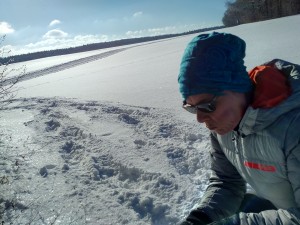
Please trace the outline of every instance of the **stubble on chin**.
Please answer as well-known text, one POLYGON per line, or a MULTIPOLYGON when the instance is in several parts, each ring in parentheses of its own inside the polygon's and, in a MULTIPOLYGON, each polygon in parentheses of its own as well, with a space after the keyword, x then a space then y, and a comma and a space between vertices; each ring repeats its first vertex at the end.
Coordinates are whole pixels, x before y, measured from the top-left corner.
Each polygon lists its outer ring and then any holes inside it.
POLYGON ((234 129, 233 124, 233 123, 229 124, 227 125, 229 126, 221 127, 216 127, 212 130, 214 131, 218 134, 220 135, 224 135, 230 132, 234 129))
POLYGON ((227 131, 223 129, 217 129, 215 130, 214 130, 217 134, 222 135, 224 135, 228 133, 230 131, 227 131))
POLYGON ((217 128, 217 126, 211 125, 213 124, 205 123, 206 128, 210 129, 208 130, 213 130, 217 128))

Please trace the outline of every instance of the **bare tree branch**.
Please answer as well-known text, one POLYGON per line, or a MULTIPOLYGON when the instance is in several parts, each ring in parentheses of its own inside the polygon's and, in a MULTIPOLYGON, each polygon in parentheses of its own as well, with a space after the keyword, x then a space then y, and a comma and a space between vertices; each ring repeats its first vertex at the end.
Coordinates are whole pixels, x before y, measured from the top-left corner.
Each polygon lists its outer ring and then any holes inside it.
MULTIPOLYGON (((14 61, 11 59, 7 60, 9 61, 2 63, 0 61, 0 109, 4 107, 5 105, 9 104, 12 99, 16 96, 16 90, 15 86, 18 82, 20 78, 20 77, 24 75, 26 71, 26 66, 22 66, 18 68, 13 68, 10 64, 14 61)), ((8 55, 11 51, 6 49, 3 47, 1 48, 0 49, 0 54, 1 58, 4 58, 4 55, 8 55)), ((0 37, 0 47, 2 46, 6 37, 5 35, 0 37)))

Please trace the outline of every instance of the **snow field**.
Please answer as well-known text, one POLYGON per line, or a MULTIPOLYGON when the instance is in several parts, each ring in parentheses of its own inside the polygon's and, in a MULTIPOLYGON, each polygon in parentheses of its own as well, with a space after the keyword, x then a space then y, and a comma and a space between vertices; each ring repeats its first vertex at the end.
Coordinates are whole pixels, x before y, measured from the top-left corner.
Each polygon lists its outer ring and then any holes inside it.
POLYGON ((85 224, 175 224, 185 211, 185 205, 188 201, 193 203, 205 188, 208 175, 207 150, 208 146, 206 137, 199 132, 199 128, 193 124, 182 123, 166 110, 91 101, 87 102, 81 102, 69 100, 32 98, 16 100, 9 107, 5 108, 2 116, 8 124, 16 117, 11 115, 19 115, 18 129, 21 136, 16 137, 15 127, 5 131, 5 135, 1 137, 1 144, 10 146, 6 152, 7 158, 1 161, 1 177, 8 177, 8 182, 2 185, 10 195, 1 196, 2 207, 6 209, 4 220, 13 222, 17 224, 85 224), (195 183, 200 185, 195 189, 195 183))

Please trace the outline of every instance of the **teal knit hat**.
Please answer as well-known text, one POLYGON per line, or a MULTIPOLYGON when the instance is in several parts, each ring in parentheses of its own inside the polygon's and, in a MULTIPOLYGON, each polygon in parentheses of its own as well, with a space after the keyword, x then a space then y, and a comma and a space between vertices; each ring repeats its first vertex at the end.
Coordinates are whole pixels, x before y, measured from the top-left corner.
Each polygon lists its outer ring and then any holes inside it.
POLYGON ((243 93, 249 92, 252 88, 252 83, 245 68, 243 59, 245 55, 246 44, 244 40, 232 34, 214 32, 209 34, 201 34, 192 39, 192 41, 187 45, 182 58, 178 80, 180 93, 182 94, 183 99, 187 99, 188 96, 204 93, 218 95, 222 95, 224 90, 228 90, 243 93))

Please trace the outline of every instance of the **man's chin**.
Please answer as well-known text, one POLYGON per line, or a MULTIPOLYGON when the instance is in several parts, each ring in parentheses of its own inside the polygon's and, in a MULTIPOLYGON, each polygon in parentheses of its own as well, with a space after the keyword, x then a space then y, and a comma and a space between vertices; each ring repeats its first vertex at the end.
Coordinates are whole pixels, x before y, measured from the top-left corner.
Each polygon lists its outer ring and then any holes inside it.
POLYGON ((217 128, 213 130, 211 131, 213 131, 220 135, 224 135, 230 132, 230 130, 221 129, 217 129, 217 128))
POLYGON ((213 131, 220 135, 223 135, 228 133, 232 130, 229 129, 219 128, 216 126, 210 126, 206 124, 206 128, 207 128, 211 131, 213 131))

